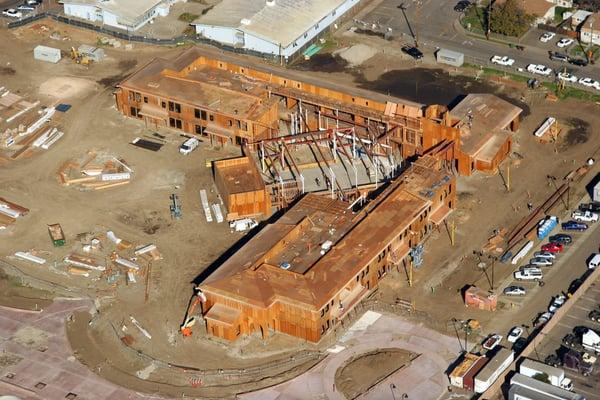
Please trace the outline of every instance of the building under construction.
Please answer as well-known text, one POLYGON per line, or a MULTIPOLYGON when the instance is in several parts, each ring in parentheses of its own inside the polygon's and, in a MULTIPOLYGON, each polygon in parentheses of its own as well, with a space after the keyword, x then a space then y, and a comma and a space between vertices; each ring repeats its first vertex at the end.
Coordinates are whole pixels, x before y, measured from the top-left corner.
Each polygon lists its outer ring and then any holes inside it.
POLYGON ((278 331, 316 343, 337 325, 359 301, 370 293, 393 267, 401 265, 412 270, 411 261, 421 257, 423 242, 431 230, 443 223, 455 205, 456 197, 455 177, 443 162, 431 156, 425 156, 415 161, 404 173, 392 181, 377 195, 362 207, 336 198, 308 193, 275 222, 267 225, 203 281, 200 286, 203 296, 202 310, 209 334, 233 341, 239 335, 260 332, 264 337, 271 331, 278 331))
MULTIPOLYGON (((263 173, 268 170, 277 184, 284 183, 286 169, 299 189, 308 182, 295 169, 289 147, 307 146, 307 153, 312 153, 321 175, 319 179, 323 188, 343 189, 331 165, 338 161, 338 154, 350 161, 360 155, 371 184, 401 168, 403 160, 426 153, 445 161, 450 169, 462 175, 469 175, 476 171, 494 171, 511 150, 511 132, 518 128, 521 109, 493 95, 469 95, 451 111, 444 105, 427 105, 401 100, 371 92, 317 81, 297 72, 276 67, 249 63, 243 64, 231 55, 221 54, 218 59, 207 57, 199 48, 190 48, 172 60, 156 59, 142 67, 118 85, 115 95, 118 109, 125 115, 143 120, 149 127, 165 126, 210 139, 211 143, 247 145, 261 156, 263 173)), ((355 181, 346 186, 357 186, 355 181)))

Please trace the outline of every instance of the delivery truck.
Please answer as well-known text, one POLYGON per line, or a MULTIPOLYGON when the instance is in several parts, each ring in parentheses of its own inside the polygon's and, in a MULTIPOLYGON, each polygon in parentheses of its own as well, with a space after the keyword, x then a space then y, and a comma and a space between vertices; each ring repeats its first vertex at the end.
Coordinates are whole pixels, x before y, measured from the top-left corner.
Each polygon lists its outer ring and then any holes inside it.
POLYGON ((549 365, 530 359, 524 359, 520 365, 519 370, 520 374, 534 378, 536 375, 547 376, 548 382, 552 385, 571 391, 573 390, 573 383, 569 378, 565 377, 565 373, 563 369, 549 365))

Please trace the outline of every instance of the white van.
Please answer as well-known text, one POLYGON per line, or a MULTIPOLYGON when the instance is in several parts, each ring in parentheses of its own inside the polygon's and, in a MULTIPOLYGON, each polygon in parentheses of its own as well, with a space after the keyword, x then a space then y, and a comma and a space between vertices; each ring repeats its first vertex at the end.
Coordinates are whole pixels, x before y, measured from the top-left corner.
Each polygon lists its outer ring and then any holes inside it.
POLYGON ((190 153, 199 146, 200 142, 198 139, 194 138, 189 138, 180 146, 179 151, 182 154, 186 155, 190 153))
POLYGON ((229 224, 231 229, 233 229, 237 232, 241 232, 246 231, 252 229, 258 225, 258 223, 254 220, 250 218, 246 218, 238 220, 232 221, 231 220, 229 224))
POLYGON ((588 268, 590 269, 594 269, 600 265, 600 254, 594 254, 591 259, 588 263, 588 268))

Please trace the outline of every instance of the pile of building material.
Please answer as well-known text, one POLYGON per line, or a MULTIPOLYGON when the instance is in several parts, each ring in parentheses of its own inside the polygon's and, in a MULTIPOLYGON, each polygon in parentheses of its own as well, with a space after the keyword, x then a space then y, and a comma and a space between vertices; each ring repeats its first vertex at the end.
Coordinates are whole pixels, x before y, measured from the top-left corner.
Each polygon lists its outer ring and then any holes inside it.
POLYGON ((16 219, 17 219, 25 215, 29 212, 29 209, 23 207, 17 204, 11 202, 1 197, 0 198, 0 230, 5 229, 9 226, 15 223, 16 219))
POLYGON ((56 111, 54 107, 39 107, 41 102, 37 101, 31 102, 26 100, 21 96, 11 92, 3 86, 0 86, 0 150, 4 151, 10 155, 10 159, 16 159, 20 157, 33 147, 43 149, 47 149, 64 135, 56 126, 47 126, 52 120, 56 111))
POLYGON ((504 228, 499 231, 495 233, 492 237, 488 239, 487 243, 483 246, 482 250, 487 253, 502 253, 504 250, 503 245, 505 241, 505 235, 507 234, 507 230, 508 229, 504 228))
POLYGON ((32 252, 25 252, 19 251, 14 254, 15 258, 16 257, 22 260, 23 260, 41 265, 45 264, 47 260, 38 256, 32 252))
POLYGON ((58 171, 58 178, 60 183, 64 186, 74 186, 84 190, 99 190, 128 184, 132 178, 133 171, 124 160, 119 159, 108 153, 98 153, 94 151, 89 151, 83 160, 69 160, 62 164, 58 171))
POLYGON ((80 54, 87 57, 94 62, 98 62, 102 61, 105 57, 105 53, 103 49, 91 46, 84 44, 83 44, 79 46, 78 50, 79 54, 80 54))

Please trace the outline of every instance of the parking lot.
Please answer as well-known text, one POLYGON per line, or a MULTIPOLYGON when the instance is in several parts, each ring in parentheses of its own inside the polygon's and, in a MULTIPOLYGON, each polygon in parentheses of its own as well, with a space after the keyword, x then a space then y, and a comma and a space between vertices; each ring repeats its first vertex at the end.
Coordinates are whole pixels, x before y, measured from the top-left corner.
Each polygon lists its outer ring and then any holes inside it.
MULTIPOLYGON (((545 337, 543 342, 532 355, 543 361, 550 355, 554 353, 562 344, 562 340, 564 336, 572 332, 573 328, 579 326, 583 326, 594 329, 600 330, 600 323, 589 320, 588 315, 591 310, 598 309, 600 302, 600 286, 596 284, 591 287, 585 293, 550 333, 545 337)), ((576 392, 582 394, 589 400, 600 399, 600 363, 596 361, 592 374, 588 377, 584 377, 576 372, 565 368, 565 373, 574 383, 576 392)))

